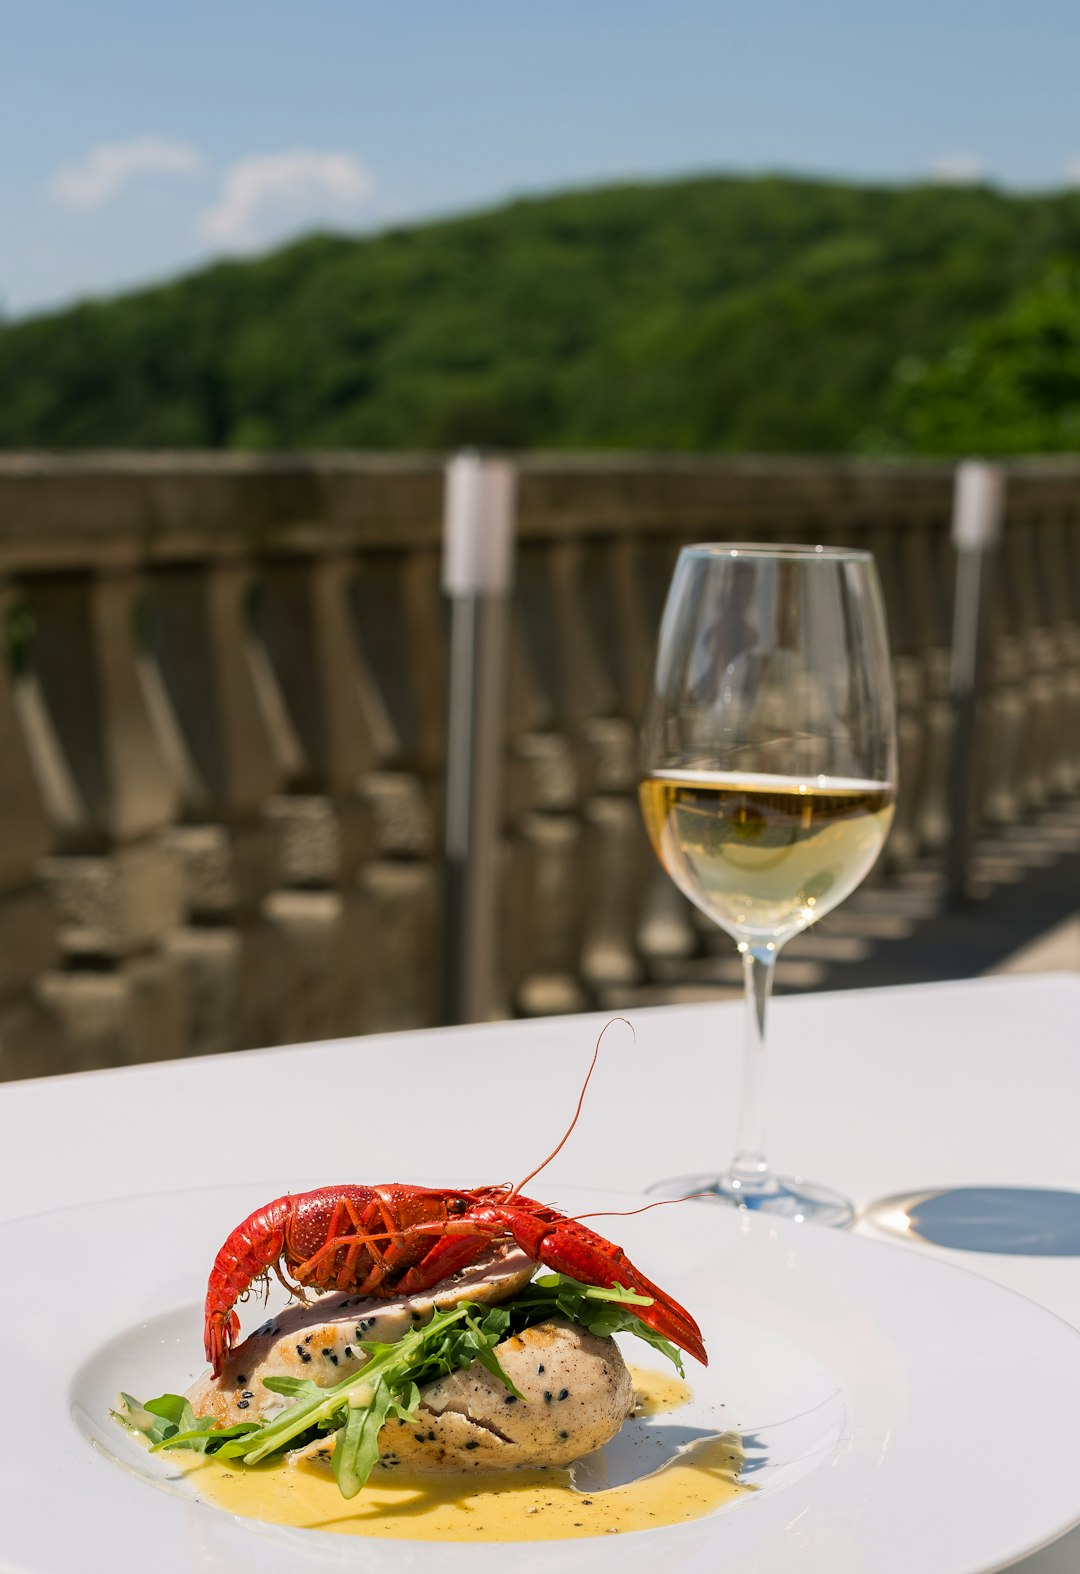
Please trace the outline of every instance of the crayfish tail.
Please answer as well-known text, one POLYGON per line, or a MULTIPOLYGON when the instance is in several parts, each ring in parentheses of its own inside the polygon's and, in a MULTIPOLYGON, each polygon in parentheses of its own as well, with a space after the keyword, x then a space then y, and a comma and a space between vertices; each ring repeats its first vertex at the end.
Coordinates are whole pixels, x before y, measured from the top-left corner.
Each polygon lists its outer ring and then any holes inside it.
POLYGON ((636 1293, 653 1295, 653 1305, 636 1309, 642 1321, 690 1355, 704 1366, 708 1366, 708 1358, 700 1328, 695 1319, 675 1300, 639 1275, 635 1275, 636 1282, 626 1286, 636 1293))
POLYGON ((240 1319, 233 1309, 226 1313, 220 1310, 207 1313, 204 1329, 204 1342, 205 1354, 215 1377, 219 1375, 226 1359, 235 1342, 240 1330, 240 1319))

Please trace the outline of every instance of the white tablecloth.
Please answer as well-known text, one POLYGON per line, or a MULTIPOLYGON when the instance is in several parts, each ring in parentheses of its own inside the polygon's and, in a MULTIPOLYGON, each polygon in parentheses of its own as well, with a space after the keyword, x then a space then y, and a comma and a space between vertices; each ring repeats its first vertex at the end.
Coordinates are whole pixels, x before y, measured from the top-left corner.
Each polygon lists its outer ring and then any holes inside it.
MULTIPOLYGON (((460 1177, 463 1181, 519 1179, 554 1145, 567 1123, 604 1016, 586 1016, 354 1039, 0 1086, 0 1219, 163 1187, 268 1180, 268 1197, 290 1184, 460 1177), (172 1157, 164 1184, 150 1162, 155 1152, 172 1157)), ((772 1007, 771 1152, 779 1168, 833 1184, 863 1205, 887 1193, 954 1183, 1080 1188, 1080 977, 1049 975, 779 999, 772 1007)), ((741 1046, 741 1007, 722 1003, 632 1012, 636 1037, 618 1025, 609 1032, 577 1131, 546 1174, 545 1182, 639 1190, 657 1177, 724 1164, 732 1148, 741 1046)), ((1080 1258, 1042 1258, 950 1252, 943 1255, 1034 1298, 1080 1328, 1080 1258)), ((1080 1567, 1079 1530, 1017 1566, 1027 1574, 1075 1574, 1080 1567)))

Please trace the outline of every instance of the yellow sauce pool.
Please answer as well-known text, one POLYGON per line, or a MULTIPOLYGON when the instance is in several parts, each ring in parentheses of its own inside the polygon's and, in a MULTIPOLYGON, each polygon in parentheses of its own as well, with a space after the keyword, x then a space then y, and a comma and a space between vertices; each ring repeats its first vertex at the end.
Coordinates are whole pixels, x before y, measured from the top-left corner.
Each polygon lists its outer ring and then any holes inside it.
MULTIPOLYGON (((341 1498, 329 1467, 312 1461, 244 1469, 199 1458, 189 1472, 201 1496, 228 1512, 281 1524, 346 1534, 408 1540, 497 1541, 564 1539, 653 1528, 702 1517, 749 1490, 737 1480, 743 1456, 736 1434, 701 1438, 654 1473, 618 1487, 585 1494, 572 1487, 572 1469, 557 1468, 446 1475, 376 1469, 363 1491, 349 1502, 341 1498)), ((690 1394, 685 1384, 662 1373, 632 1369, 637 1397, 636 1415, 654 1415, 678 1408, 690 1394)))
POLYGON ((630 1371, 634 1386, 635 1400, 633 1416, 642 1417, 666 1413, 676 1410, 689 1401, 691 1394, 689 1386, 679 1377, 660 1371, 641 1369, 630 1365, 630 1371))

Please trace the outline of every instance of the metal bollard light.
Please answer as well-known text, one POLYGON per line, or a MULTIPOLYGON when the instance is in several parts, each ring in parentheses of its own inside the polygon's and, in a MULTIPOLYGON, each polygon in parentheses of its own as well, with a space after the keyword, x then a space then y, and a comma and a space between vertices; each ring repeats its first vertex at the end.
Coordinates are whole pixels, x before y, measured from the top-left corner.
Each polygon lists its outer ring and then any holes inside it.
POLYGON ((488 1020, 496 1009, 498 860, 501 835, 501 781, 504 738, 510 590, 512 581, 516 469, 511 461, 464 453, 450 459, 446 474, 442 584, 451 604, 445 812, 445 867, 443 901, 443 1020, 449 1024, 488 1020))
POLYGON ((971 459, 956 467, 951 536, 957 555, 950 683, 954 716, 949 788, 950 836, 946 857, 946 889, 948 905, 955 907, 967 901, 967 879, 977 815, 975 796, 978 704, 983 684, 986 615, 991 591, 990 561, 1000 539, 1005 502, 1005 477, 1001 466, 971 459))

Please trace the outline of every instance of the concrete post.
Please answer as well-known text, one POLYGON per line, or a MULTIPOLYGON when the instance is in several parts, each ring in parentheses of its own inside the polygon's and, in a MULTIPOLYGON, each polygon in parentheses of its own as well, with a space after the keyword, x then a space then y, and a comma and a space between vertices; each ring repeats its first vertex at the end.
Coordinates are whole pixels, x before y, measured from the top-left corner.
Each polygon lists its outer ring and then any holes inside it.
POLYGON ((515 467, 508 461, 461 453, 447 468, 444 525, 443 588, 451 602, 449 688, 446 766, 443 1011, 445 1022, 458 1023, 489 1019, 495 1011, 498 860, 501 835, 501 783, 508 653, 508 605, 512 579, 515 467))

